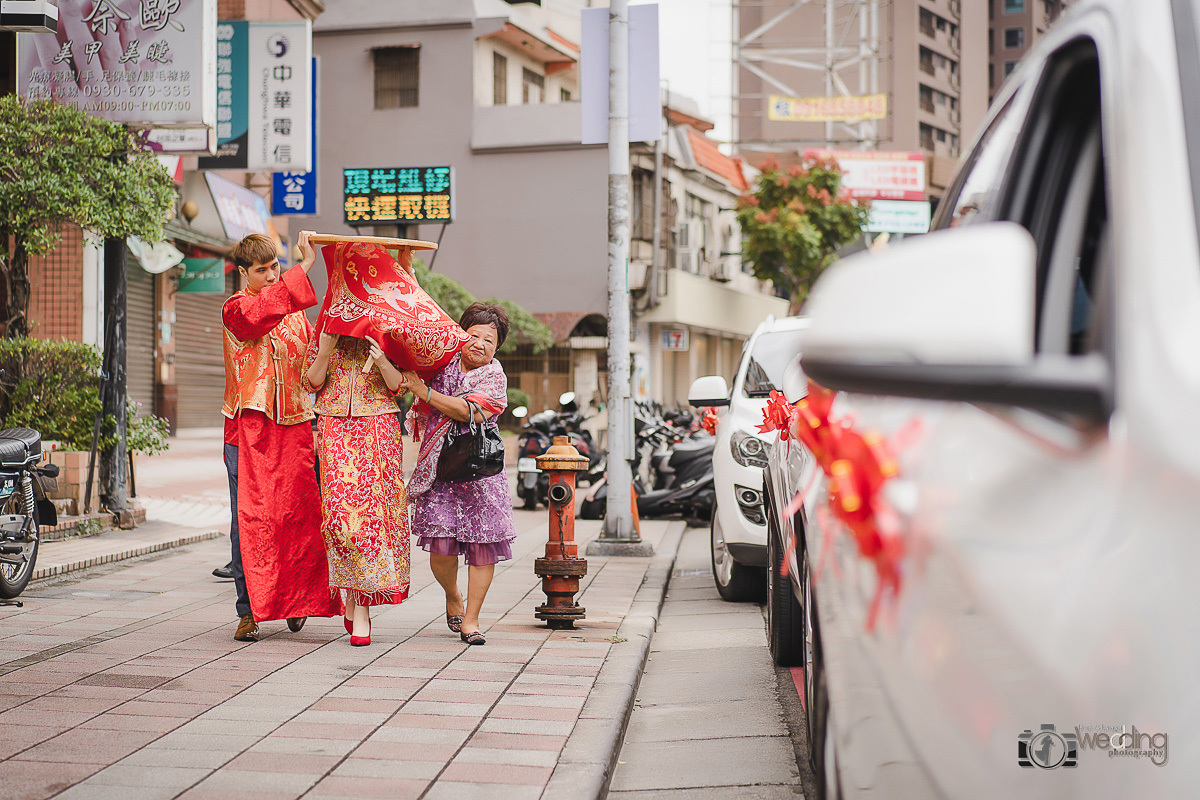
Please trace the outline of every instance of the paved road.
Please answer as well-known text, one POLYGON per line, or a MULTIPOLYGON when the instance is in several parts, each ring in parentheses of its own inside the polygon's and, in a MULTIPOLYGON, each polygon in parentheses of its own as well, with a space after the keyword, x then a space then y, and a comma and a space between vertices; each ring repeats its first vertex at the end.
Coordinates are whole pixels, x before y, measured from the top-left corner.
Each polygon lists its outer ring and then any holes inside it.
POLYGON ((762 607, 751 603, 731 604, 719 599, 709 570, 708 529, 688 529, 681 544, 669 588, 610 790, 612 800, 724 800, 735 797, 756 800, 779 800, 804 797, 792 733, 803 729, 802 711, 790 672, 775 668, 767 648, 762 607))

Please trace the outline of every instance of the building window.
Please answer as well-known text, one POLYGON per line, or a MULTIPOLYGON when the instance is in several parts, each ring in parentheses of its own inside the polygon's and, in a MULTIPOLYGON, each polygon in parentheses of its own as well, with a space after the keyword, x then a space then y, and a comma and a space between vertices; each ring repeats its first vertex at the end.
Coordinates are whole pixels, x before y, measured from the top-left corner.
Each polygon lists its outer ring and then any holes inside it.
POLYGON ((499 106, 507 104, 507 58, 499 53, 493 51, 493 105, 499 106))
POLYGON ((919 130, 920 146, 925 149, 932 151, 934 148, 934 131, 933 127, 924 123, 919 123, 919 130))
POLYGON ((1004 76, 1007 78, 1013 71, 1017 65, 1017 62, 1013 61, 1006 61, 1004 64, 1004 76))
POLYGON ((636 169, 632 173, 631 232, 631 237, 636 240, 652 241, 654 230, 653 199, 654 187, 653 174, 650 170, 636 169))
POLYGON ((935 15, 931 12, 923 8, 919 9, 919 28, 923 34, 930 38, 935 37, 935 15))
POLYGON ((572 99, 572 95, 569 90, 564 88, 560 88, 560 102, 570 102, 572 99))
POLYGON ((419 71, 419 46, 381 48, 373 50, 374 62, 374 103, 376 109, 416 107, 418 103, 419 71))
POLYGON ((1020 13, 1025 10, 1025 0, 1003 0, 1004 4, 1004 9, 1006 14, 1020 13))
POLYGON ((929 113, 934 113, 934 102, 935 93, 933 89, 922 84, 919 87, 919 104, 922 109, 929 113))
POLYGON ((526 68, 522 68, 522 102, 525 104, 536 104, 544 102, 544 76, 534 72, 526 68))
POLYGON ((988 48, 989 56, 994 54, 994 30, 989 28, 988 43, 988 48))
POLYGON ((988 65, 988 75, 989 89, 995 89, 994 64, 990 63, 988 65))
POLYGON ((1004 33, 1005 49, 1018 49, 1023 47, 1025 42, 1024 37, 1024 28, 1007 28, 1004 33))

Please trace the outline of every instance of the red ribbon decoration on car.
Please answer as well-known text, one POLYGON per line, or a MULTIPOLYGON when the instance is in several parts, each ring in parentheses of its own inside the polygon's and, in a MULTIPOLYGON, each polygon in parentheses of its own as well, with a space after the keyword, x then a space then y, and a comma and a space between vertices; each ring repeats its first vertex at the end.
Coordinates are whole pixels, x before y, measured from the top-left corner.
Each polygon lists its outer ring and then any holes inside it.
MULTIPOLYGON (((809 380, 809 395, 790 406, 782 394, 773 391, 763 412, 764 422, 757 430, 764 433, 777 430, 781 440, 798 439, 812 452, 819 466, 828 477, 828 512, 855 541, 860 556, 872 563, 877 572, 878 584, 867 617, 867 629, 873 631, 885 592, 897 598, 901 588, 901 564, 906 550, 898 516, 885 499, 883 488, 899 471, 891 448, 882 435, 875 431, 859 432, 848 418, 832 420, 831 411, 835 394, 809 380)), ((789 505, 789 513, 794 513, 803 502, 805 490, 801 490, 789 505)), ((827 539, 822 555, 822 563, 830 549, 831 526, 823 525, 827 539)), ((794 532, 787 548, 794 553, 796 545, 794 532)), ((819 575, 821 564, 813 571, 819 575)), ((790 559, 784 559, 785 569, 790 559)))
POLYGON ((715 437, 719 416, 714 407, 706 407, 702 409, 699 422, 700 428, 715 437))

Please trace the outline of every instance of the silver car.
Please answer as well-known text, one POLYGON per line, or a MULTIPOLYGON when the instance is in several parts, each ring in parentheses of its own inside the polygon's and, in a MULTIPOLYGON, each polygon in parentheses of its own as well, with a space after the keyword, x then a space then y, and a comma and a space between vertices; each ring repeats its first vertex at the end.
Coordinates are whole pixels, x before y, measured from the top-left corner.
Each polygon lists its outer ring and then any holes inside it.
MULTIPOLYGON (((934 233, 835 265, 820 279, 805 310, 811 319, 800 364, 814 381, 839 393, 828 419, 837 429, 811 452, 793 442, 776 442, 768 461, 770 640, 777 660, 803 669, 812 759, 824 797, 1062 798, 1196 797, 1200 790, 1200 348, 1200 0, 1083 0, 1035 47, 999 94, 985 127, 939 207, 934 233), (848 432, 880 435, 879 455, 866 458, 848 432), (794 515, 787 504, 807 488, 794 515)), ((784 387, 798 401, 803 387, 784 387)))

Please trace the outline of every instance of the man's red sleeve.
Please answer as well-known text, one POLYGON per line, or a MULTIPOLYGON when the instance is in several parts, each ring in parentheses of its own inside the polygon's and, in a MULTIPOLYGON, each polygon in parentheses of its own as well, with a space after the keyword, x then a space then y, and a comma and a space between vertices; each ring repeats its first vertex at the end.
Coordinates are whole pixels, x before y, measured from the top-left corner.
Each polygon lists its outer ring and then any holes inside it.
POLYGON ((297 267, 284 272, 281 280, 265 288, 256 295, 231 297, 224 305, 222 315, 224 325, 238 341, 247 342, 268 334, 287 314, 302 310, 316 305, 315 290, 306 273, 297 267))

